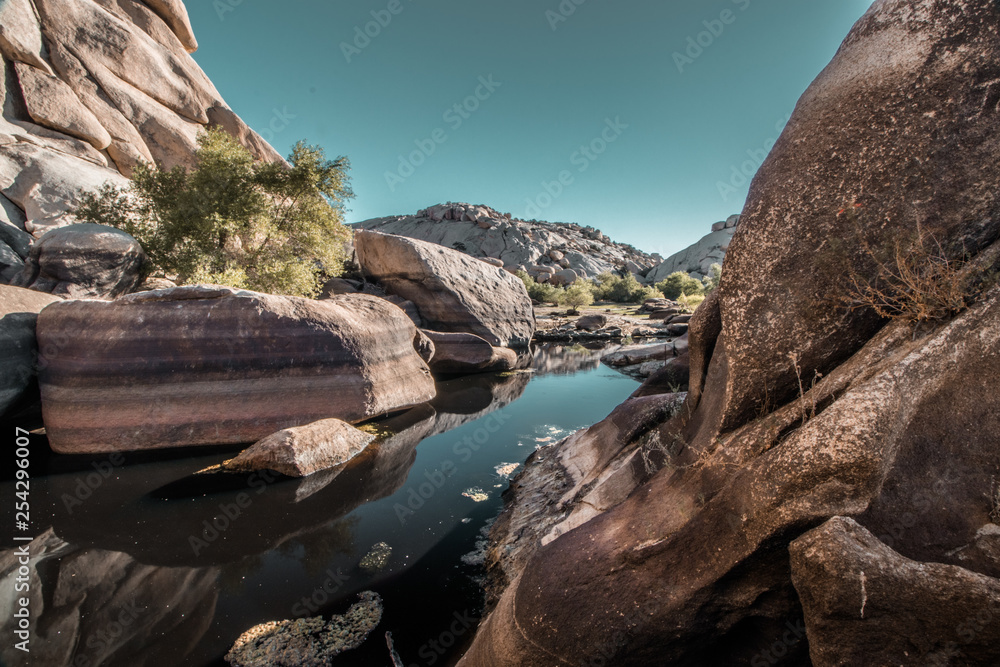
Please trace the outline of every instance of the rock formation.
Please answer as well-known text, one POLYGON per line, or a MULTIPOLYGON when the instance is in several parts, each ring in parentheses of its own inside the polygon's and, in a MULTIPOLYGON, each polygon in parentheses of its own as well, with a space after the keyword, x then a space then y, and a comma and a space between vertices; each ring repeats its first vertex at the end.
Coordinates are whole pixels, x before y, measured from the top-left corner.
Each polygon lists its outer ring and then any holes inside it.
POLYGON ((141 283, 148 260, 140 244, 126 232, 107 226, 92 224, 75 224, 67 227, 53 230, 33 244, 22 271, 12 280, 11 284, 70 298, 114 298, 134 291, 141 283))
POLYGON ((280 156, 232 112, 189 54, 198 47, 181 0, 5 0, 0 6, 0 224, 0 276, 11 259, 5 248, 17 250, 8 238, 18 230, 39 237, 47 230, 73 222, 66 213, 77 204, 79 190, 95 190, 108 181, 121 186, 139 161, 156 162, 167 168, 191 164, 199 131, 207 127, 221 127, 233 134, 259 159, 280 160, 280 156))
POLYGON ((365 275, 376 280, 391 294, 413 302, 418 310, 425 329, 451 333, 470 333, 479 336, 495 347, 523 347, 528 345, 535 330, 535 322, 531 301, 522 282, 504 270, 472 258, 460 252, 428 242, 370 231, 358 230, 355 239, 358 261, 365 275))
POLYGON ((404 236, 434 243, 466 253, 474 257, 497 260, 510 270, 525 269, 540 265, 551 268, 553 273, 562 269, 570 269, 592 278, 603 272, 616 271, 624 267, 642 275, 660 260, 628 245, 613 242, 599 230, 570 223, 554 223, 517 220, 488 207, 449 202, 420 211, 416 215, 379 218, 357 223, 356 228, 404 236))
POLYGON ((519 355, 511 349, 494 347, 482 338, 473 334, 463 333, 443 333, 424 330, 423 333, 434 346, 434 353, 430 363, 431 370, 436 373, 447 374, 458 374, 505 371, 513 369, 517 364, 519 355))
POLYGON ((347 295, 320 301, 201 286, 137 293, 112 302, 70 301, 54 304, 39 317, 37 332, 43 369, 39 376, 45 424, 52 449, 65 454, 252 442, 279 430, 333 417, 352 423, 430 400, 436 394, 429 370, 414 350, 415 327, 402 311, 383 300, 365 295, 347 295))
POLYGON ((647 281, 654 284, 667 278, 670 274, 680 271, 688 273, 699 280, 709 275, 713 264, 722 264, 740 221, 740 215, 733 215, 723 222, 714 223, 710 233, 693 245, 665 259, 647 274, 647 281))
POLYGON ((992 664, 1000 661, 993 630, 954 635, 991 606, 1000 575, 995 502, 1000 414, 993 378, 1000 372, 1000 287, 977 284, 976 275, 994 271, 1000 256, 1000 152, 998 90, 1000 5, 973 0, 878 0, 849 34, 834 60, 802 97, 789 124, 757 176, 728 255, 721 284, 690 321, 690 392, 678 415, 668 420, 638 420, 643 432, 614 431, 602 438, 571 438, 523 473, 515 499, 494 535, 495 582, 510 580, 460 665, 622 664, 856 664, 863 649, 863 664, 992 664), (837 308, 829 300, 847 289, 842 273, 851 270, 871 279, 884 275, 863 249, 891 247, 919 225, 946 248, 970 257, 965 284, 971 305, 955 317, 918 325, 901 317, 888 323, 869 311, 837 308), (830 271, 829 242, 858 234, 859 243, 830 271), (510 520, 534 511, 531 525, 554 527, 511 540, 510 520), (851 517, 861 529, 835 522, 809 534, 834 517, 851 517), (807 632, 784 641, 804 618, 807 632), (933 604, 942 591, 957 603, 933 604), (592 481, 575 495, 580 479, 592 481))

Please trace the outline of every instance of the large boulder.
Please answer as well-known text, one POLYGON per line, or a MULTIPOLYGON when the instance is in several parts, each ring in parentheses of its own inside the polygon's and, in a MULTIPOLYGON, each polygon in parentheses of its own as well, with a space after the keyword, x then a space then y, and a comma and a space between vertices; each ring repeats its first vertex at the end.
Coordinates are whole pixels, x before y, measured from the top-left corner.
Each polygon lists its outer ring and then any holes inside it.
POLYGON ((425 328, 445 332, 476 334, 497 347, 522 347, 528 345, 535 330, 535 324, 531 301, 522 282, 507 272, 445 247, 404 237, 360 230, 355 235, 358 260, 365 273, 377 280, 390 292, 414 303, 418 309, 425 328))
POLYGON ((36 333, 37 314, 50 303, 59 302, 61 298, 16 287, 0 285, 0 416, 19 401, 31 384, 36 375, 36 358, 37 354, 36 333))
POLYGON ((433 372, 443 374, 461 374, 512 370, 518 363, 518 354, 512 349, 495 347, 479 336, 465 333, 445 333, 424 330, 423 333, 433 345, 433 354, 429 365, 433 372))
MULTIPOLYGON (((915 562, 894 551, 851 518, 836 517, 794 541, 790 546, 792 577, 804 608, 811 662, 816 667, 871 664, 938 665, 958 664, 985 665, 997 663, 1000 624, 996 623, 1000 605, 1000 580, 954 565, 915 562)), ((1000 527, 988 523, 995 544, 1000 527)))
MULTIPOLYGON (((460 665, 481 667, 550 665, 554 656, 568 664, 807 664, 815 632, 818 664, 995 664, 1000 652, 989 631, 968 645, 948 646, 949 628, 929 628, 919 640, 920 621, 929 616, 930 589, 955 594, 978 619, 990 596, 970 594, 974 585, 992 592, 1000 570, 993 530, 1000 413, 994 379, 1000 371, 1000 288, 974 282, 977 269, 988 275, 1000 258, 998 95, 1000 5, 968 0, 878 0, 855 27, 829 67, 805 94, 781 139, 755 179, 720 284, 690 321, 690 392, 680 413, 634 437, 614 440, 615 458, 609 463, 573 440, 545 457, 573 461, 574 472, 556 471, 518 495, 534 498, 540 524, 557 512, 580 518, 555 539, 526 539, 520 566, 503 572, 509 582, 460 665), (968 309, 952 317, 918 326, 902 318, 887 323, 868 311, 831 307, 830 298, 846 292, 842 274, 852 269, 863 279, 879 279, 878 265, 864 261, 864 247, 886 248, 918 226, 969 257, 968 309), (840 558, 788 550, 791 542, 837 515, 851 518, 901 558, 855 536, 867 552, 833 544, 846 563, 830 573, 797 574, 840 558), (587 494, 608 499, 599 512, 592 503, 566 501, 565 487, 578 478, 595 480, 587 494), (853 235, 856 224, 863 245, 847 247, 847 262, 829 270, 825 248, 853 235), (872 623, 851 624, 848 616, 864 607, 861 571, 872 577, 872 623), (807 643, 797 628, 803 616, 811 627, 807 643), (854 646, 875 650, 875 661, 851 651, 854 646)), ((517 537, 497 532, 493 549, 501 555, 517 537)), ((948 622, 959 614, 950 603, 941 612, 948 622)))
POLYGON ((71 212, 78 202, 80 191, 94 190, 106 182, 123 185, 139 162, 156 162, 166 167, 192 164, 199 131, 219 126, 234 136, 258 158, 277 162, 282 158, 228 108, 208 78, 189 54, 198 47, 182 0, 150 0, 146 2, 91 0, 5 0, 0 6, 0 192, 18 208, 21 228, 38 236, 51 229, 74 222, 71 212))
POLYGON ((39 377, 46 429, 52 449, 63 453, 99 452, 253 442, 279 430, 335 417, 351 423, 428 401, 435 395, 432 376, 414 348, 415 326, 397 307, 368 295, 344 295, 321 301, 202 286, 194 286, 133 294, 113 302, 68 300, 42 312, 37 325, 43 370, 39 377), (49 353, 49 343, 64 342, 49 353))
POLYGON ((142 283, 148 260, 140 244, 126 232, 107 226, 92 224, 76 224, 50 231, 33 244, 22 270, 11 283, 34 290, 71 298, 115 298, 133 291, 142 283))

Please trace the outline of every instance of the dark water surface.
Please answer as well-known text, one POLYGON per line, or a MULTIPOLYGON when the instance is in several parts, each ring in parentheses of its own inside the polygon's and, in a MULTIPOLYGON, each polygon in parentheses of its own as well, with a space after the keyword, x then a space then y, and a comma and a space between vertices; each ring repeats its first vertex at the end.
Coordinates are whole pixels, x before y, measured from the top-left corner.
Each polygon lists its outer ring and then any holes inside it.
MULTIPOLYGON (((383 620, 362 647, 334 658, 333 665, 391 665, 383 633, 390 630, 405 665, 451 665, 472 635, 483 605, 479 582, 486 527, 502 507, 501 495, 519 465, 535 450, 603 418, 635 389, 636 382, 600 365, 597 351, 549 346, 536 351, 534 373, 472 376, 440 383, 436 401, 380 423, 394 433, 341 469, 297 481, 263 474, 218 477, 192 474, 233 456, 233 450, 206 450, 90 458, 48 455, 43 438, 32 436, 31 533, 43 536, 32 543, 31 591, 32 635, 29 659, 11 647, 16 576, 16 556, 10 549, 0 554, 0 603, 4 608, 2 664, 58 667, 62 665, 183 666, 218 665, 238 635, 258 623, 289 618, 343 613, 364 589, 378 592, 384 603, 383 620), (360 567, 361 560, 380 542, 392 549, 382 569, 360 567)), ((11 466, 5 465, 0 491, 6 517, 15 500, 11 466)))

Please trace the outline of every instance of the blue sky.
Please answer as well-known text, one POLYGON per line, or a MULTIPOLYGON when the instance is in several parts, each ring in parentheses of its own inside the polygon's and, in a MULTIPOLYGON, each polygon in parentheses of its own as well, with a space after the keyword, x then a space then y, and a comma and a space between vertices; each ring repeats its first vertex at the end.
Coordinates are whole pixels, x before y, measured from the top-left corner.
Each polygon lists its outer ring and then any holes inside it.
POLYGON ((591 225, 644 250, 669 255, 704 236, 710 224, 742 209, 749 185, 738 172, 753 170, 790 115, 799 96, 832 57, 853 24, 870 6, 871 0, 674 0, 668 2, 592 0, 419 0, 287 1, 210 0, 186 3, 201 47, 195 57, 230 105, 284 155, 300 138, 351 159, 355 199, 350 203, 349 222, 406 213, 449 200, 489 205, 516 216, 591 225))

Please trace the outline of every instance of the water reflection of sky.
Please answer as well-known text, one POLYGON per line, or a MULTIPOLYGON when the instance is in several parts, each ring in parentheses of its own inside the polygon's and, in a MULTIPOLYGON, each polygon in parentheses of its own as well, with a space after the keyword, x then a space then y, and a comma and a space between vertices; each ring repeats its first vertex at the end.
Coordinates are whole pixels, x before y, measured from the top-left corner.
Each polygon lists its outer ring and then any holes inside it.
POLYGON ((76 461, 76 470, 37 479, 31 488, 38 515, 50 517, 54 531, 43 541, 53 553, 35 568, 33 607, 40 633, 33 646, 47 646, 27 663, 4 647, 6 664, 59 665, 87 660, 90 665, 217 665, 237 635, 260 621, 343 612, 361 590, 376 590, 386 604, 382 622, 363 647, 337 657, 334 665, 389 665, 383 634, 390 629, 405 664, 445 664, 471 635, 471 627, 446 648, 430 642, 478 613, 481 596, 477 582, 486 527, 502 506, 501 495, 520 463, 534 451, 604 417, 633 391, 637 383, 598 364, 599 352, 550 346, 536 353, 538 372, 468 377, 441 383, 436 401, 385 422, 395 434, 339 470, 321 476, 266 484, 259 478, 230 478, 226 486, 191 474, 232 455, 230 451, 119 466, 79 504, 65 502, 76 495, 95 461, 76 461), (359 567, 360 561, 380 542, 391 548, 380 572, 359 567), (114 638, 107 634, 124 608, 135 617, 114 638), (206 532, 206 520, 225 529, 206 532))

